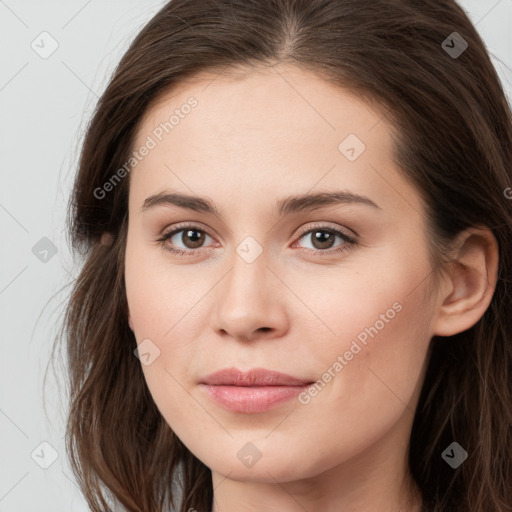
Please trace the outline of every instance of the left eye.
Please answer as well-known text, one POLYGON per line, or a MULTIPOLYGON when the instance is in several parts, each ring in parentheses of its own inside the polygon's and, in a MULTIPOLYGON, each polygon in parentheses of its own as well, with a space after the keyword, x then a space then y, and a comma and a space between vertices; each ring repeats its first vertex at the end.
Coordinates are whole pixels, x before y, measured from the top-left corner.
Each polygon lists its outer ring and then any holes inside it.
POLYGON ((299 240, 308 236, 314 246, 310 249, 320 252, 327 252, 327 250, 332 248, 336 237, 337 237, 343 241, 342 245, 350 245, 355 243, 356 240, 341 231, 333 228, 314 228, 302 234, 299 240))

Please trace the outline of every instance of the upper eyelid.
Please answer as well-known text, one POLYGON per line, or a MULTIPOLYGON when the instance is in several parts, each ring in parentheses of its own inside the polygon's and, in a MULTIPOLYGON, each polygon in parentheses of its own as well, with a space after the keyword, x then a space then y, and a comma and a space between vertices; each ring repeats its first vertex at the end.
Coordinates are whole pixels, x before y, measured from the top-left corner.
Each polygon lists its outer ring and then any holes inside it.
POLYGON ((328 221, 320 222, 322 221, 314 223, 316 224, 300 230, 299 231, 296 236, 302 237, 303 235, 315 230, 315 229, 320 230, 329 230, 338 231, 344 234, 349 237, 353 238, 357 238, 360 236, 356 232, 351 229, 344 227, 340 227, 339 225, 335 227, 329 225, 328 221))
POLYGON ((197 228, 197 229, 205 232, 210 236, 212 236, 209 231, 210 230, 201 224, 201 223, 192 222, 188 223, 182 223, 184 224, 179 223, 169 228, 166 228, 162 231, 162 235, 166 235, 188 229, 193 229, 197 228))

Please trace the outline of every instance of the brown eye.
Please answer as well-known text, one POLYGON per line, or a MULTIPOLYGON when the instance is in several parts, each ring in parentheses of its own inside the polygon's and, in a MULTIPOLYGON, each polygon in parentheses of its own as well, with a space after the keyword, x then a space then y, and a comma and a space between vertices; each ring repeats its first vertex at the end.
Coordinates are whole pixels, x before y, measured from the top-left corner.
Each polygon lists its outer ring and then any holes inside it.
POLYGON ((313 241, 313 245, 315 249, 328 249, 332 247, 334 243, 336 236, 334 233, 326 230, 315 230, 309 232, 310 240, 313 241))
POLYGON ((205 231, 194 226, 184 226, 186 227, 177 228, 163 235, 158 240, 166 249, 177 254, 194 253, 196 249, 202 248, 207 237, 211 239, 212 237, 205 232, 205 231))
POLYGON ((308 249, 315 251, 319 254, 323 252, 327 254, 339 251, 356 244, 356 240, 342 231, 333 228, 323 227, 317 227, 302 234, 299 240, 302 239, 309 240, 311 247, 308 249), (334 245, 337 238, 342 241, 336 246, 334 245), (327 251, 333 247, 336 247, 333 251, 327 251))
POLYGON ((197 248, 201 246, 205 238, 205 233, 199 230, 190 229, 182 230, 183 233, 181 237, 181 240, 187 248, 192 249, 197 248))

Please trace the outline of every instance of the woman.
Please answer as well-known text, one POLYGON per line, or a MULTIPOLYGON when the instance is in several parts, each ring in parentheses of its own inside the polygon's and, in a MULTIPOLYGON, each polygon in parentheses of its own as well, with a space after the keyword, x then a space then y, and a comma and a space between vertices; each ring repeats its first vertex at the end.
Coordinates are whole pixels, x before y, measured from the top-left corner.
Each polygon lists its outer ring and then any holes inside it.
POLYGON ((512 510, 511 200, 512 125, 510 108, 484 45, 464 12, 454 1, 269 0, 239 1, 172 0, 146 25, 125 54, 97 106, 85 138, 70 209, 70 234, 85 260, 65 316, 71 394, 67 439, 72 464, 92 511, 102 511, 117 503, 128 511, 349 510, 380 512, 504 512, 512 510))

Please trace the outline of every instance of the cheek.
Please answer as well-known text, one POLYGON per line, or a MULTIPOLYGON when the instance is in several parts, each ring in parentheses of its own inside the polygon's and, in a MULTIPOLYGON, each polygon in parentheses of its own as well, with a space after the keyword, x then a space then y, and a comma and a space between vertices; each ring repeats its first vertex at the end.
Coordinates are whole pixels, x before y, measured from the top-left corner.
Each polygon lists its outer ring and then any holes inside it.
POLYGON ((367 416, 370 406, 375 411, 387 411, 391 414, 415 398, 414 394, 421 377, 431 336, 431 325, 433 310, 427 297, 426 290, 430 269, 428 261, 419 257, 414 264, 408 265, 396 254, 385 267, 385 272, 374 272, 377 265, 370 267, 367 273, 348 275, 331 286, 329 293, 317 299, 323 304, 319 314, 332 333, 315 344, 311 359, 318 370, 320 382, 312 396, 303 398, 325 405, 333 399, 340 408, 354 412, 354 418, 367 416))
POLYGON ((194 314, 193 307, 207 291, 207 282, 199 280, 192 270, 185 265, 169 265, 161 254, 160 250, 144 250, 128 243, 127 247, 125 265, 125 280, 127 300, 137 339, 140 343, 140 337, 157 339, 162 341, 172 334, 171 330, 179 321, 190 313, 194 314))
POLYGON ((201 299, 208 290, 207 283, 194 277, 191 270, 184 266, 167 266, 164 258, 155 258, 156 251, 144 251, 128 243, 126 252, 125 269, 125 280, 127 300, 136 340, 139 347, 141 366, 149 389, 157 406, 169 423, 175 424, 187 412, 180 405, 190 403, 190 396, 185 389, 189 387, 191 378, 188 372, 197 356, 193 341, 198 338, 194 330, 199 331, 204 320, 204 312, 201 308, 201 299), (186 331, 186 337, 181 336, 186 331))
POLYGON ((320 438, 329 439, 323 464, 330 464, 364 450, 392 428, 403 417, 411 420, 423 379, 427 351, 430 339, 429 326, 429 313, 425 303, 424 289, 421 285, 414 290, 406 276, 402 280, 394 280, 394 286, 381 288, 379 293, 364 293, 370 290, 359 290, 359 294, 333 303, 329 310, 324 309, 324 319, 329 322, 336 334, 312 346, 307 358, 317 370, 317 383, 300 397, 301 403, 294 415, 297 429, 307 425, 305 431, 316 433, 308 438, 305 432, 304 444, 313 446, 320 438))

